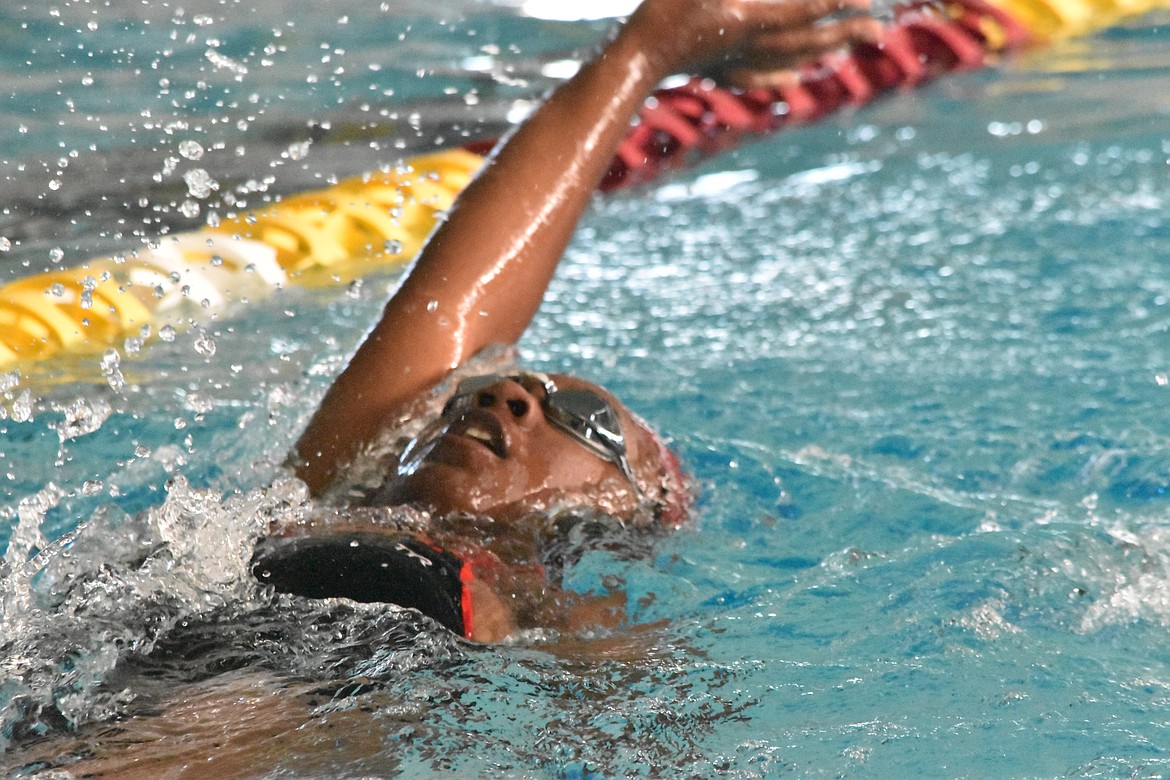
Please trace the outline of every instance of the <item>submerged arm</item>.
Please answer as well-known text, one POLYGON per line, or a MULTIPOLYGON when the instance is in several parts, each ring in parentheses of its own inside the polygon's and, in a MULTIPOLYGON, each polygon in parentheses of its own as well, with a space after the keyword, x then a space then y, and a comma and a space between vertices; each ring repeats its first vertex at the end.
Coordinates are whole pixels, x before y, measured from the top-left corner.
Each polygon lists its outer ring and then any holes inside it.
POLYGON ((874 33, 867 19, 818 24, 828 12, 866 6, 869 0, 648 0, 599 54, 558 90, 497 150, 485 168, 460 196, 445 223, 436 230, 384 310, 383 315, 326 396, 297 445, 297 471, 315 493, 324 489, 364 443, 375 437, 389 415, 440 381, 445 375, 491 343, 515 343, 534 316, 562 252, 644 98, 662 78, 684 67, 735 53, 739 62, 771 70, 874 33))

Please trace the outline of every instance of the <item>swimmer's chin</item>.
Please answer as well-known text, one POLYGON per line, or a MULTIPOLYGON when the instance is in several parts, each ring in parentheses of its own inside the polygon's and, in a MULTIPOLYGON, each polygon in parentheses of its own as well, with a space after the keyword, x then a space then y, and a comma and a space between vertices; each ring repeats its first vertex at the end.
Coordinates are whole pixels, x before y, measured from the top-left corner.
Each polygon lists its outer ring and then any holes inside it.
POLYGON ((412 506, 436 516, 473 515, 508 522, 547 516, 551 512, 576 508, 599 512, 623 519, 633 516, 641 506, 623 481, 616 478, 592 485, 590 490, 555 487, 546 484, 525 492, 507 484, 507 477, 498 473, 489 476, 482 471, 427 461, 414 474, 399 478, 379 495, 386 504, 412 506))
POLYGON ((512 506, 516 500, 499 496, 499 484, 485 485, 484 472, 472 464, 444 459, 427 459, 414 473, 397 478, 380 493, 381 502, 393 505, 410 505, 438 515, 467 514, 490 516, 505 519, 515 516, 512 506))

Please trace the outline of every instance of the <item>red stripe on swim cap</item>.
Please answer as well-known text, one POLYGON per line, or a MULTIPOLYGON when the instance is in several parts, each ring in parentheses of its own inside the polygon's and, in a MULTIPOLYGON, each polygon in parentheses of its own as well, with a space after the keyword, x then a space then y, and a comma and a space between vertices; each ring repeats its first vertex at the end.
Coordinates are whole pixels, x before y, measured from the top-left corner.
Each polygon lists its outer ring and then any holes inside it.
POLYGON ((473 634, 474 620, 474 608, 471 595, 470 584, 474 578, 474 573, 471 565, 468 561, 464 561, 459 572, 459 579, 462 585, 460 601, 463 624, 463 637, 470 640, 473 634))

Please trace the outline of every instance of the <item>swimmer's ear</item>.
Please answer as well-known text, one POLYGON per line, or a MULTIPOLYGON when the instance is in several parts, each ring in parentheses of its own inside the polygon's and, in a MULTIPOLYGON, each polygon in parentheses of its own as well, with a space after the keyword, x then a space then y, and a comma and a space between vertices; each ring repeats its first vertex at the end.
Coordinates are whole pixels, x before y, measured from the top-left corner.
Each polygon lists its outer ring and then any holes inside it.
POLYGON ((464 587, 466 565, 454 555, 413 536, 363 533, 339 533, 329 535, 265 541, 260 545, 252 561, 252 571, 259 581, 272 586, 278 591, 313 599, 346 598, 356 601, 390 603, 417 610, 461 636, 470 636, 471 597, 464 587))

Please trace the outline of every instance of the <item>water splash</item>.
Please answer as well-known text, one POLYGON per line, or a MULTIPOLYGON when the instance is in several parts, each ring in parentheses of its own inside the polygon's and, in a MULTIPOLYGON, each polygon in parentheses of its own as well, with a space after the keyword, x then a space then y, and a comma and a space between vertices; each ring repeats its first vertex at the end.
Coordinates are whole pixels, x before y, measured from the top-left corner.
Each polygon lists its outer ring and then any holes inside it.
POLYGON ((63 406, 54 404, 54 410, 64 413, 64 419, 55 425, 61 444, 97 431, 113 412, 113 408, 109 401, 100 397, 78 398, 63 406))
POLYGON ((306 498, 299 483, 279 482, 270 489, 226 497, 216 491, 195 489, 179 476, 169 485, 166 500, 158 507, 132 518, 111 507, 103 508, 69 535, 49 545, 41 532, 46 514, 66 492, 52 484, 20 504, 19 521, 4 561, 9 572, 3 583, 0 671, 6 704, 0 731, 9 737, 52 727, 51 710, 72 724, 108 715, 108 693, 98 692, 99 682, 128 654, 143 654, 180 622, 195 620, 227 605, 256 605, 258 589, 248 570, 253 543, 270 520, 298 510, 306 498))

